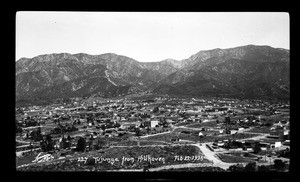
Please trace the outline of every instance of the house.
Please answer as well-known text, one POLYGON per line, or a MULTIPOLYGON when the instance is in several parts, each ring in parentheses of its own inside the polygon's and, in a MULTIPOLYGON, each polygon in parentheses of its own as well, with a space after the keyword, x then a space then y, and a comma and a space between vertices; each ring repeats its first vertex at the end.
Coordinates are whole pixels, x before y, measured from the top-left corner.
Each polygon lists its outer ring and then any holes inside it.
POLYGON ((230 135, 235 134, 239 131, 235 130, 228 130, 227 129, 226 134, 232 134, 230 135))
POLYGON ((125 124, 121 124, 121 126, 119 128, 123 129, 127 129, 131 127, 136 127, 139 125, 136 123, 123 123, 125 124))
POLYGON ((283 135, 283 139, 285 140, 289 140, 290 138, 290 130, 284 130, 283 135))
POLYGON ((245 129, 241 127, 242 128, 238 128, 238 131, 243 131, 245 129))
POLYGON ((153 120, 151 121, 145 121, 144 123, 145 127, 152 127, 150 128, 156 127, 157 124, 158 126, 159 121, 157 120, 153 120))
POLYGON ((173 123, 176 122, 170 119, 166 119, 166 122, 169 123, 173 123))
POLYGON ((281 144, 288 146, 290 146, 290 140, 286 140, 281 144))
POLYGON ((282 144, 279 140, 278 142, 273 143, 269 146, 272 148, 279 148, 283 145, 282 144))

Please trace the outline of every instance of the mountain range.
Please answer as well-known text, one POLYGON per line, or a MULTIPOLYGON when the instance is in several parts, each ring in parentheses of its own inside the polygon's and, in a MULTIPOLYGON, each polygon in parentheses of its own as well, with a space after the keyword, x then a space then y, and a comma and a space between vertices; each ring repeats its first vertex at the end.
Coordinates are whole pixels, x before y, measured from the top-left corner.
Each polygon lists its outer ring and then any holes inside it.
POLYGON ((290 71, 290 51, 285 49, 266 46, 248 45, 233 48, 206 50, 200 51, 186 59, 181 60, 167 59, 157 62, 141 62, 125 56, 109 53, 98 55, 91 55, 83 53, 75 54, 64 53, 39 55, 31 59, 27 58, 21 58, 16 63, 16 102, 25 102, 40 99, 42 100, 97 95, 108 97, 140 91, 151 91, 155 93, 159 93, 179 95, 200 96, 237 97, 241 98, 280 99, 289 99, 290 91, 290 81, 289 77, 290 71))

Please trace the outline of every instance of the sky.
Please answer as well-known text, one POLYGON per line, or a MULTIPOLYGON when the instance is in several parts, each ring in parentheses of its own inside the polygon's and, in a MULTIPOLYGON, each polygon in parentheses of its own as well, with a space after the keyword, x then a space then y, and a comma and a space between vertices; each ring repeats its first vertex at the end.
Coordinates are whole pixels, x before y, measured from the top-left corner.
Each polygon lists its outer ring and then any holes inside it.
POLYGON ((160 61, 169 58, 177 60, 185 59, 202 50, 208 50, 218 48, 231 48, 250 44, 259 45, 268 45, 277 48, 282 48, 289 49, 290 42, 289 38, 290 34, 290 25, 289 14, 284 12, 215 12, 39 12, 21 11, 16 13, 16 61, 22 57, 31 58, 42 54, 63 53, 85 53, 93 55, 97 55, 107 53, 114 53, 132 58, 141 62, 149 62, 160 61))

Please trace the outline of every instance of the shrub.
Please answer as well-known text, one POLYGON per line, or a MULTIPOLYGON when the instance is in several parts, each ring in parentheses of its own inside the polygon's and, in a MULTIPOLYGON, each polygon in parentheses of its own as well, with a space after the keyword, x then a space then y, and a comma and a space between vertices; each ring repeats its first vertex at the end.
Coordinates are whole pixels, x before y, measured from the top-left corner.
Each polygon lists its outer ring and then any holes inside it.
POLYGON ((285 167, 285 163, 281 160, 279 159, 275 159, 274 161, 274 165, 273 165, 275 169, 279 170, 283 170, 285 167))
POLYGON ((251 162, 247 164, 244 169, 246 172, 255 172, 256 170, 256 163, 255 162, 251 162))

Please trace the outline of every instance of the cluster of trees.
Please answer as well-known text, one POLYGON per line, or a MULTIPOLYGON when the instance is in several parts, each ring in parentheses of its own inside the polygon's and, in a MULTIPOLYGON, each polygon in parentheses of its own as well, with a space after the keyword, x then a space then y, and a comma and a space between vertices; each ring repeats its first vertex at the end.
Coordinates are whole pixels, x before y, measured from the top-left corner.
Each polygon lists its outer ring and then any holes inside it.
POLYGON ((17 108, 15 111, 16 115, 19 114, 23 115, 24 113, 24 112, 21 108, 17 108))
POLYGON ((60 148, 65 149, 71 147, 71 141, 72 139, 69 134, 67 138, 66 139, 63 135, 62 140, 60 144, 60 148))
POLYGON ((68 120, 70 119, 70 116, 66 115, 64 116, 60 116, 56 114, 54 117, 57 117, 53 119, 54 124, 60 124, 61 121, 68 120))
POLYGON ((290 158, 290 149, 289 148, 285 148, 287 149, 279 152, 278 153, 280 157, 282 157, 286 158, 290 158))
POLYGON ((23 126, 28 127, 41 125, 35 120, 33 119, 27 119, 23 122, 23 126))
POLYGON ((151 116, 151 115, 147 113, 143 113, 145 114, 140 114, 140 117, 143 119, 152 117, 151 116))
POLYGON ((76 127, 72 125, 73 126, 64 126, 60 124, 58 124, 58 126, 51 131, 53 134, 64 134, 62 133, 76 131, 79 129, 77 128, 76 127))
POLYGON ((30 134, 30 138, 34 141, 41 141, 43 139, 43 135, 41 134, 41 130, 39 127, 37 130, 33 130, 30 134))
POLYGON ((244 168, 243 165, 239 164, 230 166, 227 170, 231 172, 265 172, 269 172, 275 169, 275 170, 279 171, 283 171, 285 170, 287 166, 283 161, 279 159, 275 159, 274 162, 274 164, 270 166, 260 165, 262 166, 258 166, 257 167, 256 162, 252 162, 248 163, 244 168))
POLYGON ((98 150, 107 146, 108 145, 107 141, 99 138, 95 139, 94 139, 91 137, 88 142, 84 139, 86 138, 80 137, 77 142, 77 144, 75 150, 75 151, 80 152, 84 152, 87 146, 89 147, 89 150, 98 150))

